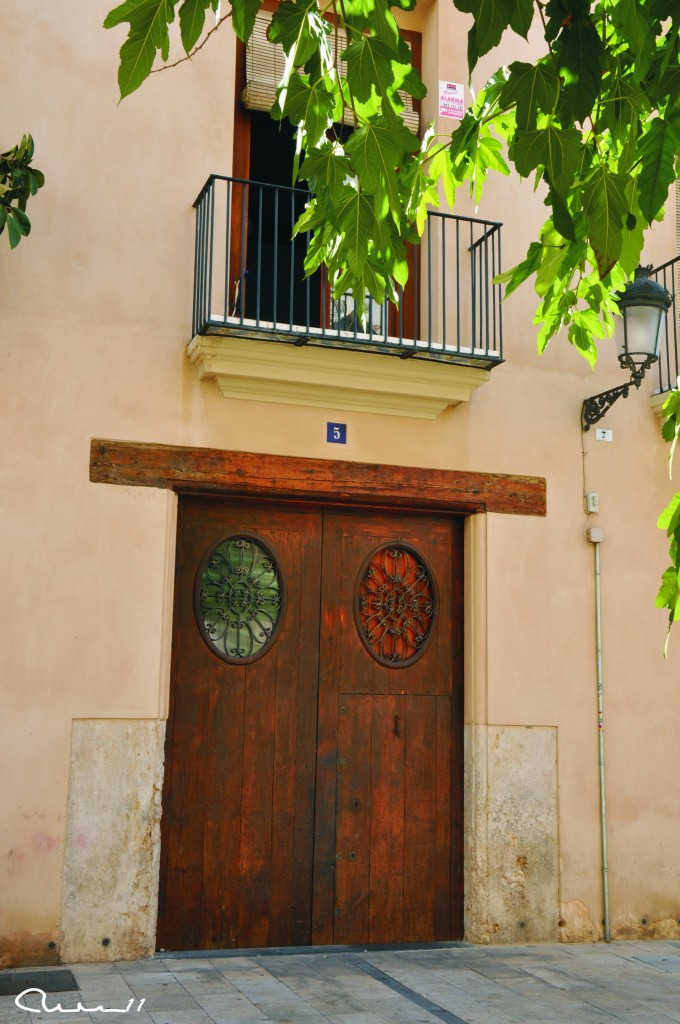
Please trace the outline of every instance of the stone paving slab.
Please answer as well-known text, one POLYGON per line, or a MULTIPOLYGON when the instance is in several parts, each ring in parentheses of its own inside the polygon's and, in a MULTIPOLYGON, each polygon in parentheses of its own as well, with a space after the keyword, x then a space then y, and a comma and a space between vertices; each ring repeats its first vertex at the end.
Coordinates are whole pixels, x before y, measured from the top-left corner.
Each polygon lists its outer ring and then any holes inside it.
MULTIPOLYGON (((124 963, 69 965, 81 990, 46 994, 42 1012, 32 1013, 17 1007, 14 996, 0 996, 0 1024, 41 1024, 58 1020, 62 1024, 251 1024, 680 1024, 680 941, 583 945, 477 947, 454 944, 387 949, 352 947, 286 951, 215 951, 206 955, 160 954, 149 960, 124 963), (76 1008, 79 1000, 86 1010, 66 1013, 62 1009, 76 1008), (121 1012, 131 999, 135 1002, 127 1012, 121 1012), (108 1013, 92 1010, 100 1004, 108 1013)), ((32 994, 34 1008, 41 1006, 39 994, 32 994)))

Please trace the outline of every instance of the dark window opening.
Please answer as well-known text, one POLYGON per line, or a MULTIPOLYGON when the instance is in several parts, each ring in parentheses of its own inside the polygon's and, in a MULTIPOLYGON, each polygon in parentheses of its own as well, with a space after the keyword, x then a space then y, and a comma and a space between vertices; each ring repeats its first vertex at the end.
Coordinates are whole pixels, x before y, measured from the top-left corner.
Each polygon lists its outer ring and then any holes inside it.
POLYGON ((250 186, 248 192, 248 221, 244 317, 252 320, 303 326, 321 326, 322 285, 320 273, 305 279, 304 262, 308 239, 305 234, 292 239, 293 226, 304 209, 307 197, 304 187, 297 185, 294 192, 292 180, 295 150, 295 139, 290 123, 273 121, 268 113, 252 111, 251 116, 250 147, 250 186))

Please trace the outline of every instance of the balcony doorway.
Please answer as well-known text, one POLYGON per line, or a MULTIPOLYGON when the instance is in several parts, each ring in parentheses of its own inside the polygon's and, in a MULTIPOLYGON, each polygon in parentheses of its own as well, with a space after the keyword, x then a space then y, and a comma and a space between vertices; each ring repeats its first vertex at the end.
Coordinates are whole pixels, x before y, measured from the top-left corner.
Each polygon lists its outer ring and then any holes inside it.
POLYGON ((304 209, 307 199, 307 190, 293 185, 295 143, 292 129, 288 122, 275 122, 266 112, 252 111, 250 115, 249 184, 246 191, 247 221, 244 278, 241 285, 243 315, 248 321, 319 327, 322 323, 322 278, 320 272, 305 278, 304 263, 308 240, 305 234, 293 238, 294 225, 304 209))

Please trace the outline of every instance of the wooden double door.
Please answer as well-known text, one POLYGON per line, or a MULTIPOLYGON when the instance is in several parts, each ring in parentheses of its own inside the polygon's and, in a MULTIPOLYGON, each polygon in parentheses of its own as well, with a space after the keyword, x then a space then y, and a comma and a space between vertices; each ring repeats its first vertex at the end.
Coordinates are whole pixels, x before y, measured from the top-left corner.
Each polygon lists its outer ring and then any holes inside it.
POLYGON ((411 942, 459 938, 462 931, 462 521, 453 517, 365 510, 300 508, 183 497, 179 514, 170 714, 167 728, 157 945, 165 949, 234 948, 315 944, 411 942))

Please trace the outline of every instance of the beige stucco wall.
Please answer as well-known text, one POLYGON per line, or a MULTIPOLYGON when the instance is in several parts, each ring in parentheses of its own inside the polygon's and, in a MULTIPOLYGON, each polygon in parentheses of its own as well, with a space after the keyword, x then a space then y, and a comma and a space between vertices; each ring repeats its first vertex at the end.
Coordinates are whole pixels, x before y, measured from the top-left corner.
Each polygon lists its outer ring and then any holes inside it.
MULTIPOLYGON (((468 635, 468 723, 488 745, 496 734, 511 746, 530 734, 538 737, 532 761, 557 792, 559 841, 547 825, 553 868, 538 879, 543 928, 534 938, 551 938, 561 924, 563 938, 593 938, 601 921, 592 548, 584 541, 583 480, 600 495, 601 513, 590 521, 605 529, 602 559, 604 670, 613 934, 621 936, 669 931, 680 915, 676 781, 680 772, 677 732, 677 638, 666 663, 661 656, 665 623, 653 602, 666 554, 654 520, 671 492, 657 422, 648 405, 651 382, 608 414, 613 444, 586 437, 584 456, 578 415, 583 397, 622 381, 610 344, 605 344, 596 374, 561 340, 537 358, 531 289, 514 294, 504 308, 506 362, 469 402, 430 421, 224 399, 213 384, 200 384, 184 352, 190 336, 193 247, 192 201, 209 172, 230 170, 233 45, 228 24, 210 41, 198 60, 153 77, 139 92, 117 107, 116 58, 123 34, 100 29, 108 4, 99 0, 28 12, 23 2, 8 0, 2 17, 6 52, 16 55, 3 120, 2 149, 30 129, 36 140, 36 165, 46 173, 46 189, 30 204, 33 234, 12 253, 0 237, 0 406, 3 426, 1 648, 0 776, 5 780, 0 828, 0 964, 55 961, 63 948, 62 877, 74 864, 66 826, 74 719, 157 721, 166 714, 175 502, 162 491, 92 485, 88 479, 89 442, 93 436, 429 467, 531 474, 548 478, 547 518, 485 516, 484 545, 469 542, 469 607, 481 629, 468 635), (340 419, 349 425, 346 447, 326 445, 326 420, 340 419), (544 899, 558 884, 563 910, 550 919, 544 899)), ((529 183, 491 180, 481 214, 504 221, 504 265, 520 261, 545 212, 529 183)), ((465 23, 434 3, 423 17, 426 78, 465 80, 465 23)), ((671 216, 657 229, 646 259, 658 264, 677 251, 671 216)), ((496 822, 508 824, 508 803, 496 789, 496 822)), ((518 39, 503 59, 521 59, 525 45, 518 39)), ((524 817, 512 834, 525 835, 530 823, 524 817)), ((498 883, 493 913, 503 902, 498 883)))

